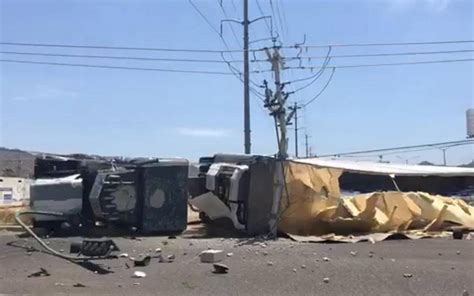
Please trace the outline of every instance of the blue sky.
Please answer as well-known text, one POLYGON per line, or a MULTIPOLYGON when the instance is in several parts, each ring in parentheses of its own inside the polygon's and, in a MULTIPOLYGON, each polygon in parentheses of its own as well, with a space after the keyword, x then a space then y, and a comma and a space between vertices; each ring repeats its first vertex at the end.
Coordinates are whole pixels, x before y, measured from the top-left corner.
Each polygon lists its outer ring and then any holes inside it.
MULTIPOLYGON (((243 92, 241 82, 232 76, 148 72, 1 63, 0 146, 61 153, 78 152, 112 155, 143 156, 179 156, 193 159, 218 152, 243 153, 243 92)), ((337 69, 330 85, 318 100, 301 112, 301 123, 308 131, 313 152, 321 154, 463 139, 466 135, 465 110, 474 107, 473 62, 429 65, 350 69, 337 69)), ((164 1, 50 1, 2 0, 1 5, 1 40, 5 42, 24 42, 147 47, 225 49, 223 43, 186 0, 164 1)), ((306 44, 316 45, 321 44, 400 42, 473 39, 474 6, 470 0, 287 1, 272 1, 284 11, 283 42, 289 46, 307 37, 306 44)), ((1 58, 26 60, 141 67, 228 71, 225 65, 137 61, 91 60, 86 59, 16 56, 3 54, 1 58)), ((256 98, 251 98, 252 153, 273 154, 276 150, 273 122, 256 98)), ((175 57, 219 59, 219 54, 196 54, 43 48, 1 46, 2 50, 57 53, 161 57, 175 57)), ((405 46, 389 48, 334 48, 332 54, 345 54, 472 49, 473 43, 436 46, 405 46)), ((472 58, 472 53, 460 54, 382 58, 332 59, 333 65, 472 58)), ((216 28, 224 16, 216 0, 195 2, 216 28)), ((453 164, 469 162, 473 159, 474 146, 448 149, 448 161, 453 164)), ((440 150, 387 157, 393 161, 442 160, 440 150)), ((319 92, 327 78, 328 71, 317 83, 289 98, 304 102, 319 92)), ((236 18, 241 17, 240 0, 232 0, 239 10, 235 10, 231 0, 222 0, 228 16, 236 18)), ((251 39, 268 37, 266 26, 261 22, 251 25, 251 39)), ((309 71, 294 70, 283 74, 285 79, 293 79, 310 75, 309 71)), ((230 30, 225 26, 225 38, 232 49, 240 47, 230 30)), ((260 16, 255 0, 249 0, 251 18, 260 16)), ((324 56, 327 48, 310 50, 307 55, 324 56)), ((266 13, 272 13, 268 0, 259 0, 266 13)), ((259 83, 269 75, 253 74, 252 80, 259 83)), ((300 151, 304 151, 303 130, 300 135, 300 151)), ((285 55, 294 57, 295 51, 286 50, 285 55)), ((241 28, 235 25, 235 30, 240 40, 241 28)), ((233 53, 234 59, 241 59, 241 53, 233 53)), ((290 153, 293 153, 293 138, 290 138, 290 153)), ((262 47, 270 44, 260 43, 253 46, 262 47)), ((269 69, 268 65, 261 63, 260 68, 269 69)), ((252 69, 259 69, 252 63, 252 69)))

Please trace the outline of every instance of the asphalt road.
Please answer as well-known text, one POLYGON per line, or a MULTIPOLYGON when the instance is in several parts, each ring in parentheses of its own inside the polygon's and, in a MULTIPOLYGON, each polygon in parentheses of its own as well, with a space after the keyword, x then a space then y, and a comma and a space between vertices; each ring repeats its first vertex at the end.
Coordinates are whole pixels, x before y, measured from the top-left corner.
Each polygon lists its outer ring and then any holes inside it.
MULTIPOLYGON (((149 252, 154 253, 156 248, 161 248, 164 256, 174 254, 177 258, 171 263, 161 263, 155 258, 148 267, 134 268, 132 262, 126 258, 98 261, 107 274, 95 273, 83 267, 45 253, 35 251, 29 256, 22 246, 40 248, 32 238, 22 239, 10 234, 2 233, 0 237, 0 294, 80 294, 147 295, 435 295, 463 295, 464 289, 474 296, 474 240, 433 239, 388 241, 378 243, 332 244, 298 243, 285 239, 266 242, 266 247, 251 239, 195 239, 159 237, 146 237, 141 240, 132 240, 128 238, 114 238, 122 252, 136 257, 149 252), (234 254, 223 261, 230 269, 228 274, 214 274, 212 264, 201 263, 197 254, 209 248, 220 249, 234 254), (45 268, 51 275, 46 277, 27 277, 41 268, 45 268), (131 277, 135 270, 145 271, 147 277, 139 279, 131 277), (79 282, 86 287, 73 287, 79 282), (330 278, 326 284, 323 278, 330 278), (331 260, 324 261, 324 256, 331 260)), ((50 246, 69 251, 69 242, 78 238, 49 238, 50 246)))

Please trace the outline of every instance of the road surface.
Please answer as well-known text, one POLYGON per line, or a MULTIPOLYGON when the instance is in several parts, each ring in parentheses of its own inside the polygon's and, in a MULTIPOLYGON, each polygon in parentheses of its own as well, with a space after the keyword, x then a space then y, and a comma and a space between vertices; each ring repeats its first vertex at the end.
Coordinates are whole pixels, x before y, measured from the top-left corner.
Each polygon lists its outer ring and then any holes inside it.
MULTIPOLYGON (((432 239, 386 241, 373 244, 366 242, 351 244, 332 244, 298 243, 285 239, 265 242, 266 246, 259 241, 250 239, 214 238, 198 239, 158 237, 147 237, 137 240, 121 237, 114 239, 123 252, 136 257, 141 254, 154 253, 156 248, 161 248, 164 256, 175 254, 176 258, 173 263, 161 263, 154 258, 149 266, 134 269, 132 260, 125 258, 97 261, 108 274, 95 273, 83 267, 45 253, 34 251, 29 256, 23 246, 41 247, 31 238, 23 239, 8 233, 2 233, 0 237, 0 294, 86 294, 135 295, 334 295, 463 295, 464 289, 474 296, 474 240, 432 239), (233 254, 222 262, 230 268, 229 274, 214 274, 212 264, 201 263, 197 254, 209 248, 220 249, 233 254), (27 277, 44 267, 51 275, 46 277, 27 277), (131 277, 135 270, 143 271, 148 275, 144 278, 137 279, 131 277), (86 287, 73 287, 78 282, 86 287), (324 257, 330 258, 325 262, 324 257)), ((79 238, 52 238, 46 240, 57 250, 69 251, 69 243, 79 238)))

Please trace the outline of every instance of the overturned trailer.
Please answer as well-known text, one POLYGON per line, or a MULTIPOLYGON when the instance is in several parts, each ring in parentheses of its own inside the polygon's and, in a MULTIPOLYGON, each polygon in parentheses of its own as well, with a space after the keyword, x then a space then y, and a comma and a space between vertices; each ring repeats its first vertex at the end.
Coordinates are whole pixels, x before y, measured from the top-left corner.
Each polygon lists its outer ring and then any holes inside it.
MULTIPOLYGON (((474 227, 474 208, 461 200, 448 198, 421 192, 425 187, 416 185, 417 178, 453 178, 466 180, 461 184, 455 183, 455 190, 462 191, 469 187, 474 176, 474 169, 396 165, 382 166, 376 163, 362 165, 355 163, 343 163, 318 159, 298 159, 283 161, 268 157, 229 155, 218 154, 211 158, 204 158, 201 162, 201 175, 193 180, 196 189, 190 191, 191 195, 190 203, 204 213, 210 220, 229 219, 235 228, 252 235, 270 233, 274 234, 278 230, 289 234, 306 235, 332 233, 344 233, 402 231, 417 229, 438 230, 454 225, 474 227), (376 189, 376 193, 356 196, 352 198, 343 197, 340 184, 341 177, 347 173, 373 176, 357 186, 376 189), (380 178, 390 181, 390 188, 384 183, 377 182, 380 178), (407 187, 405 182, 399 183, 400 179, 410 181, 411 187, 407 187), (281 167, 283 174, 278 174, 281 167), (272 227, 276 222, 277 227, 272 227)), ((436 194, 436 185, 429 192, 436 194)))

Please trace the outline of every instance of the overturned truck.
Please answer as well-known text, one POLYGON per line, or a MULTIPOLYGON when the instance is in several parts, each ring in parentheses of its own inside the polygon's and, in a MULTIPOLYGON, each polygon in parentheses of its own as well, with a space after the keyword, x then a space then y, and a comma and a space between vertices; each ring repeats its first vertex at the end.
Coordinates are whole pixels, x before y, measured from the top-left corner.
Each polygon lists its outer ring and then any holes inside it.
POLYGON ((36 159, 35 181, 30 190, 30 205, 32 210, 36 212, 33 216, 33 226, 75 231, 80 230, 87 232, 96 228, 124 229, 144 234, 181 232, 187 227, 187 183, 189 166, 187 161, 182 159, 139 159, 120 162, 100 160, 62 158, 58 157, 49 157, 36 159))

